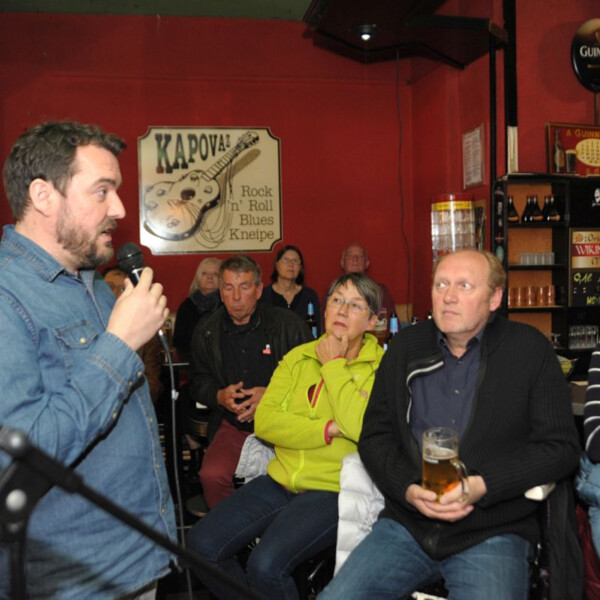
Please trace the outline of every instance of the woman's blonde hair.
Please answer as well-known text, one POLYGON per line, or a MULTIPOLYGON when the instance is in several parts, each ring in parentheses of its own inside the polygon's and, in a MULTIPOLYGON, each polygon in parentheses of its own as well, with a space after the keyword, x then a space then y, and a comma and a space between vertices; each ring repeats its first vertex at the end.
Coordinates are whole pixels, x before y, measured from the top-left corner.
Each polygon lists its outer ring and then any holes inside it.
POLYGON ((189 296, 191 296, 195 291, 199 289, 199 285, 200 279, 203 273, 209 264, 215 264, 218 270, 221 264, 221 259, 215 258, 206 258, 201 261, 198 266, 194 276, 191 283, 189 290, 189 296))

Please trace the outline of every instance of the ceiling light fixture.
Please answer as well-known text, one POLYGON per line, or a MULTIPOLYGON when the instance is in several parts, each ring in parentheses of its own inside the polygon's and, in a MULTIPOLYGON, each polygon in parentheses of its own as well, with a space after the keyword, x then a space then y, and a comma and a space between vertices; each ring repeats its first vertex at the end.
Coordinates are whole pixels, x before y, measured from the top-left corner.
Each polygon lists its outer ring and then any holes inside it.
POLYGON ((351 31, 364 42, 368 42, 372 40, 372 38, 376 36, 379 30, 378 25, 374 24, 360 24, 362 25, 357 25, 351 28, 351 31))

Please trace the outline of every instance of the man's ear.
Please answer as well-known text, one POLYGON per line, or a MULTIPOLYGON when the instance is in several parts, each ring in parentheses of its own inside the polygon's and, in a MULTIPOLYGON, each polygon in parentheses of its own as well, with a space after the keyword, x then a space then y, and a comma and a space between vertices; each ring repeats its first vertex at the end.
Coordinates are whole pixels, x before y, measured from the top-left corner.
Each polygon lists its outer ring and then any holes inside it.
POLYGON ((501 287, 497 287, 493 293, 490 299, 490 311, 492 312, 496 310, 500 307, 502 299, 503 291, 501 287))
POLYGON ((54 188, 52 184, 40 178, 36 178, 29 184, 29 196, 33 209, 45 216, 50 216, 54 210, 55 201, 54 194, 54 188))

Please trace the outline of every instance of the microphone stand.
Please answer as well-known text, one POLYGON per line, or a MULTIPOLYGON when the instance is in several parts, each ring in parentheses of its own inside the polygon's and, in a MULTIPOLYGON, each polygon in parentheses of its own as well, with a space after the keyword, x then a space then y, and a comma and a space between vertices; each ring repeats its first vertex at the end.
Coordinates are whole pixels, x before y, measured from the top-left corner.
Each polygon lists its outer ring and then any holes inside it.
POLYGON ((11 579, 11 600, 25 600, 26 585, 24 563, 26 532, 29 518, 37 503, 50 488, 57 485, 69 493, 76 493, 177 556, 187 563, 201 571, 209 572, 246 597, 256 600, 264 600, 261 596, 227 575, 195 553, 178 545, 165 536, 86 485, 80 476, 31 444, 24 433, 3 425, 0 429, 0 449, 10 455, 14 460, 0 475, 0 522, 4 529, 4 538, 10 549, 11 579))

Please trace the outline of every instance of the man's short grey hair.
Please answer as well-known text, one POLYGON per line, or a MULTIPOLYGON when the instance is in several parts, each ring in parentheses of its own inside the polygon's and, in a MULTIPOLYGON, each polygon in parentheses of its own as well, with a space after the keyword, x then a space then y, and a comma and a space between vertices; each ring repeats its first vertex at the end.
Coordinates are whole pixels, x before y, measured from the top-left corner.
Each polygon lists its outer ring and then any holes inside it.
POLYGON ((257 262, 248 255, 238 254, 223 261, 220 266, 218 275, 220 287, 222 285, 223 273, 226 270, 236 273, 252 273, 254 278, 254 282, 258 287, 262 282, 262 272, 260 267, 257 262))
POLYGON ((381 308, 382 302, 382 296, 381 287, 372 279, 363 273, 346 273, 335 279, 331 285, 328 292, 328 298, 341 287, 347 285, 349 282, 353 284, 359 293, 366 302, 370 312, 370 316, 378 314, 381 308))
POLYGON ((344 247, 342 251, 342 261, 344 260, 347 253, 350 248, 355 247, 360 248, 363 252, 365 261, 369 260, 368 259, 368 253, 366 248, 361 244, 357 242, 352 242, 344 247))

